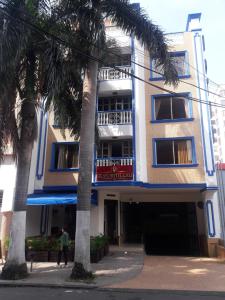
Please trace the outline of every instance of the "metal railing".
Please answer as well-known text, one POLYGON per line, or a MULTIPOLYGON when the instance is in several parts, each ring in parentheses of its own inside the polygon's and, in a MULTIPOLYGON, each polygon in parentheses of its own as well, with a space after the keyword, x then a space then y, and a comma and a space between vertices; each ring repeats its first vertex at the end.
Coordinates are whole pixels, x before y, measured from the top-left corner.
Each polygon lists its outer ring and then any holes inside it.
POLYGON ((116 70, 112 68, 101 68, 99 71, 98 79, 101 80, 108 80, 125 79, 130 79, 131 77, 130 75, 131 71, 131 67, 129 66, 125 67, 126 66, 122 67, 115 67, 117 68, 116 70))
POLYGON ((102 159, 97 159, 96 161, 96 165, 99 167, 116 166, 132 166, 133 164, 133 159, 131 158, 106 158, 102 159))
POLYGON ((116 111, 114 112, 98 112, 98 117, 97 124, 100 125, 111 125, 128 124, 132 124, 132 111, 116 111))

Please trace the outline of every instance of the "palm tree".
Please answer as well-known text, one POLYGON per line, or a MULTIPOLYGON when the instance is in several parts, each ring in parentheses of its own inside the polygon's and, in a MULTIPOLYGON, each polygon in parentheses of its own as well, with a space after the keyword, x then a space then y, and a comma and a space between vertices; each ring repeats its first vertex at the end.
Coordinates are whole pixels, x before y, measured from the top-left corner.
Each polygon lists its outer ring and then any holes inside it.
POLYGON ((79 170, 77 215, 76 222, 75 253, 75 261, 71 276, 73 278, 78 278, 88 276, 90 269, 90 205, 94 146, 95 124, 96 91, 97 83, 98 60, 102 53, 100 49, 104 48, 106 42, 105 27, 105 19, 110 18, 112 22, 128 34, 132 35, 137 38, 157 61, 157 64, 161 66, 164 72, 165 82, 168 83, 176 84, 177 80, 177 73, 169 55, 165 38, 162 31, 150 21, 143 11, 132 6, 129 0, 77 0, 62 0, 59 4, 61 15, 68 24, 76 30, 79 28, 80 33, 87 42, 88 47, 85 49, 84 54, 89 57, 84 77, 81 120, 79 170))
MULTIPOLYGON (((80 93, 82 85, 81 70, 82 59, 77 57, 77 53, 65 45, 60 44, 48 35, 43 34, 43 30, 63 35, 67 32, 66 25, 58 27, 50 0, 8 0, 1 4, 0 9, 0 112, 0 157, 3 157, 5 148, 9 141, 12 146, 17 165, 17 172, 15 194, 9 251, 7 261, 3 268, 1 276, 4 279, 15 279, 27 276, 27 268, 25 260, 25 237, 26 215, 26 201, 33 143, 37 135, 37 112, 44 100, 46 110, 53 106, 59 117, 62 125, 68 126, 74 134, 79 127, 79 113, 81 108, 80 93), (32 23, 36 26, 28 26, 32 23)), ((71 33, 71 39, 76 42, 76 36, 71 33)))

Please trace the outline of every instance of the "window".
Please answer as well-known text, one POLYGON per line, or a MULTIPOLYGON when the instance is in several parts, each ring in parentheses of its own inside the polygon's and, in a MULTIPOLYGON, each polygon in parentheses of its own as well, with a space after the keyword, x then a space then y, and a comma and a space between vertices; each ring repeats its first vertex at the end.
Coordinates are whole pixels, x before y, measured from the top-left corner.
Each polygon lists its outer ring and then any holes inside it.
POLYGON ((78 160, 79 156, 79 144, 77 143, 54 143, 53 146, 52 164, 51 168, 53 171, 56 170, 60 171, 73 170, 78 168, 79 166, 78 160))
POLYGON ((109 61, 104 63, 104 68, 110 68, 110 67, 112 68, 116 66, 118 67, 123 66, 130 66, 131 64, 131 54, 123 54, 119 55, 114 55, 111 57, 110 57, 109 61))
POLYGON ((131 140, 127 140, 125 141, 107 141, 101 142, 98 148, 97 155, 98 158, 117 158, 115 157, 124 158, 128 158, 132 157, 132 142, 131 140))
MULTIPOLYGON (((174 63, 176 69, 180 78, 185 78, 190 77, 188 63, 188 53, 185 51, 181 51, 179 52, 171 52, 170 55, 174 63)), ((152 68, 151 75, 151 79, 154 80, 159 80, 163 79, 164 70, 163 69, 161 65, 158 65, 158 63, 156 59, 153 59, 151 62, 151 70, 152 68)))
POLYGON ((4 191, 0 190, 0 210, 2 206, 3 196, 3 192, 4 191))
POLYGON ((189 119, 191 116, 191 105, 189 99, 183 95, 171 96, 167 96, 164 95, 160 96, 154 96, 153 98, 154 104, 153 111, 153 120, 157 121, 162 120, 170 120, 189 119))
POLYGON ((99 98, 98 101, 98 111, 117 111, 128 110, 132 110, 132 100, 131 96, 118 96, 116 97, 99 98))
POLYGON ((169 139, 163 138, 165 139, 155 139, 154 142, 154 166, 160 166, 162 167, 167 165, 169 166, 173 166, 177 165, 182 166, 192 165, 196 164, 196 160, 195 155, 193 138, 177 138, 175 139, 171 138, 167 138, 169 139))

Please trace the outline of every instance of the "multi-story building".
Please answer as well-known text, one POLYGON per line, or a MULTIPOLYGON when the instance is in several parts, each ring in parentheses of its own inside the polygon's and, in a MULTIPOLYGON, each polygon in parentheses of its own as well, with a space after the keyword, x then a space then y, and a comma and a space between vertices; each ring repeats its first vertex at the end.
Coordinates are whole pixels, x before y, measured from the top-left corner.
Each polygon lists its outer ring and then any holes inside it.
POLYGON ((211 101, 219 105, 217 106, 211 106, 211 120, 213 131, 213 141, 214 147, 215 159, 217 163, 221 162, 224 163, 225 161, 225 146, 224 148, 225 142, 225 85, 219 85, 215 90, 215 86, 213 89, 217 95, 215 95, 211 96, 211 101))
MULTIPOLYGON (((107 28, 107 35, 115 37, 121 48, 121 53, 115 60, 99 70, 99 83, 96 115, 99 129, 100 141, 94 156, 91 208, 91 235, 104 234, 109 236, 112 243, 144 243, 148 254, 208 255, 215 255, 215 245, 220 237, 221 231, 217 195, 217 184, 216 180, 209 107, 198 100, 208 101, 205 78, 198 74, 205 73, 204 54, 204 38, 200 24, 201 14, 193 14, 188 17, 187 27, 184 32, 172 33, 167 35, 170 45, 171 56, 175 59, 180 81, 178 87, 166 86, 159 69, 155 65, 154 60, 136 39, 125 34, 111 23, 107 28)), ((47 116, 41 111, 39 137, 34 147, 30 177, 27 216, 27 235, 54 234, 62 225, 67 225, 71 237, 74 236, 75 227, 79 163, 78 158, 79 144, 66 130, 64 139, 52 111, 47 116)))

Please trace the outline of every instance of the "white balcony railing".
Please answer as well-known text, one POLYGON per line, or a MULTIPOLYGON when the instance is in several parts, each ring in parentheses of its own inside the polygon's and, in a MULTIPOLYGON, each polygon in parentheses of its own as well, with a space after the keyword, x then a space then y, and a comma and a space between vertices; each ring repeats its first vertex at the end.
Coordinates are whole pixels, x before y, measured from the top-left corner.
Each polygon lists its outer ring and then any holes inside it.
POLYGON ((113 125, 128 124, 132 124, 132 111, 118 111, 116 112, 98 112, 98 119, 97 124, 100 125, 113 125))
POLYGON ((99 71, 98 79, 101 80, 112 80, 125 79, 129 79, 131 78, 130 73, 131 75, 131 67, 129 66, 125 67, 117 67, 117 69, 116 70, 112 68, 101 68, 99 71))
POLYGON ((97 161, 96 163, 98 167, 116 166, 132 166, 133 164, 133 159, 131 158, 110 158, 106 159, 97 159, 97 161))

